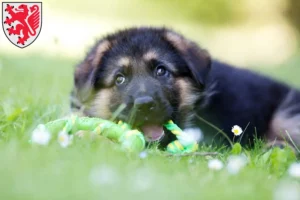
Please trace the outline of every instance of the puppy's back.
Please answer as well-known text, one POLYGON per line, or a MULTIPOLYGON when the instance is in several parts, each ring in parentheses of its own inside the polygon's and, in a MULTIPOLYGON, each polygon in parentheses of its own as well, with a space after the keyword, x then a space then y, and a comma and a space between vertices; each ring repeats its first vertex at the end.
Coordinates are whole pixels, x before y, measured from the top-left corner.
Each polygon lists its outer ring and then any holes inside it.
POLYGON ((246 69, 237 68, 227 64, 217 61, 213 61, 206 85, 207 90, 211 90, 206 93, 213 93, 208 101, 209 102, 204 109, 199 109, 199 113, 206 119, 222 129, 231 137, 233 138, 231 131, 232 126, 238 125, 244 128, 248 125, 248 127, 243 137, 243 142, 249 143, 249 140, 253 141, 254 137, 265 137, 270 130, 270 126, 276 112, 289 93, 292 89, 285 84, 246 69))

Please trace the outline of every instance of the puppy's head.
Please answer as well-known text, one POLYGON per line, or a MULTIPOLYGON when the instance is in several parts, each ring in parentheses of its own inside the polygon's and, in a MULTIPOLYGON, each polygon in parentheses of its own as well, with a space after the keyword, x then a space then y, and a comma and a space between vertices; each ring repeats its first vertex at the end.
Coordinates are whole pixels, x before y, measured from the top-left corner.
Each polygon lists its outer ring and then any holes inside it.
POLYGON ((107 36, 96 43, 96 44, 77 68, 75 72, 75 88, 73 92, 73 98, 77 101, 79 106, 84 106, 83 111, 86 115, 100 117, 106 119, 119 119, 131 124, 135 127, 142 129, 148 141, 158 140, 163 135, 163 130, 162 125, 168 120, 184 120, 184 114, 190 111, 200 95, 196 94, 205 86, 205 79, 210 67, 210 58, 208 54, 194 43, 174 32, 164 28, 134 28, 118 32, 107 36))

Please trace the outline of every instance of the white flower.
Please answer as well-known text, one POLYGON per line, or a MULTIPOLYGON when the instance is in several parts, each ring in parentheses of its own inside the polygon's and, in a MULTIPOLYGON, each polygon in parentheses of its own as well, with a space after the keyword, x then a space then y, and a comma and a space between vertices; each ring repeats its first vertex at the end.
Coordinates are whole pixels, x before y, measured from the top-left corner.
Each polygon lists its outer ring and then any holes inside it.
POLYGON ((147 157, 148 155, 146 151, 142 151, 141 153, 140 151, 139 157, 143 159, 147 157))
POLYGON ((208 163, 208 168, 212 170, 218 171, 222 169, 224 165, 223 165, 222 161, 221 161, 218 159, 211 159, 213 160, 209 160, 208 163))
POLYGON ((235 125, 233 126, 231 131, 233 132, 235 136, 237 136, 241 135, 243 131, 241 127, 237 125, 235 125))
POLYGON ((89 176, 90 181, 95 185, 112 185, 116 184, 119 180, 120 175, 119 175, 113 166, 102 165, 92 169, 89 176))
POLYGON ((227 167, 227 171, 231 174, 235 174, 239 173, 239 172, 242 168, 246 166, 247 162, 248 162, 246 156, 242 155, 238 155, 240 156, 229 156, 228 161, 227 167))
POLYGON ((61 131, 60 133, 59 131, 58 137, 58 141, 60 145, 64 148, 68 147, 71 144, 73 139, 73 135, 70 135, 66 132, 65 131, 61 131))
POLYGON ((187 146, 192 144, 201 140, 203 136, 202 131, 198 128, 186 128, 188 129, 184 129, 184 130, 181 134, 177 136, 177 138, 182 145, 187 146))
POLYGON ((291 164, 288 170, 289 175, 292 177, 296 178, 300 178, 300 163, 295 163, 291 164))
POLYGON ((284 180, 284 181, 279 182, 279 183, 274 189, 274 191, 273 200, 299 200, 300 198, 300 184, 298 183, 297 182, 284 180))
POLYGON ((138 168, 140 169, 136 169, 134 173, 129 179, 130 183, 128 185, 131 187, 129 188, 135 192, 144 192, 151 189, 151 188, 155 186, 156 182, 155 175, 153 171, 147 168, 138 168))
POLYGON ((46 129, 45 125, 41 124, 39 125, 38 125, 36 129, 32 132, 31 141, 34 143, 41 145, 48 145, 49 142, 51 138, 51 136, 50 132, 46 129))

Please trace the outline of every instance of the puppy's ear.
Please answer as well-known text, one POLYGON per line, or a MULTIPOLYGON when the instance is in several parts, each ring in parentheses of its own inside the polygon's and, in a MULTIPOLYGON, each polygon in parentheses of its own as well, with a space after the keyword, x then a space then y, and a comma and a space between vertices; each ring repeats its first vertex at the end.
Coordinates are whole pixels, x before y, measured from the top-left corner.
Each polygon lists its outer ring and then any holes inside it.
POLYGON ((186 63, 195 81, 199 84, 203 85, 205 84, 205 80, 210 69, 211 65, 211 58, 209 54, 206 50, 202 49, 195 43, 172 31, 168 30, 165 33, 165 38, 179 53, 182 56, 186 63))
POLYGON ((89 99, 93 91, 94 87, 95 78, 96 72, 101 63, 102 58, 105 52, 107 52, 111 47, 111 43, 107 40, 100 40, 91 50, 87 55, 83 61, 78 65, 75 71, 74 77, 74 81, 75 87, 73 93, 74 95, 75 93, 78 99, 83 103, 89 99))
POLYGON ((80 88, 88 83, 92 83, 90 82, 93 81, 93 76, 94 74, 101 62, 101 60, 105 52, 109 50, 111 46, 111 43, 107 40, 100 40, 91 50, 87 55, 83 61, 78 65, 75 71, 75 86, 80 88))

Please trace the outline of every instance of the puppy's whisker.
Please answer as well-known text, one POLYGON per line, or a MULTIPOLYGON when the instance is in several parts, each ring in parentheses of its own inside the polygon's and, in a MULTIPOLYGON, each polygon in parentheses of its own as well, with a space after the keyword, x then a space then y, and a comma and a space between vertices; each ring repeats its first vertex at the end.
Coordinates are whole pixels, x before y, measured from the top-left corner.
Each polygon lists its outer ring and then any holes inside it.
POLYGON ((136 117, 136 112, 137 108, 135 107, 133 107, 130 112, 129 120, 128 121, 129 124, 133 124, 134 121, 136 117))
POLYGON ((218 131, 220 133, 227 139, 231 146, 233 146, 233 144, 229 137, 227 135, 224 131, 218 128, 218 127, 207 121, 198 115, 196 114, 195 116, 200 120, 205 123, 207 124, 218 131))
POLYGON ((114 113, 113 113, 111 118, 108 120, 113 121, 120 115, 120 114, 127 106, 127 105, 123 103, 119 106, 118 107, 114 113))
POLYGON ((243 136, 247 129, 250 123, 249 121, 241 136, 239 139, 239 143, 241 143, 243 136))

